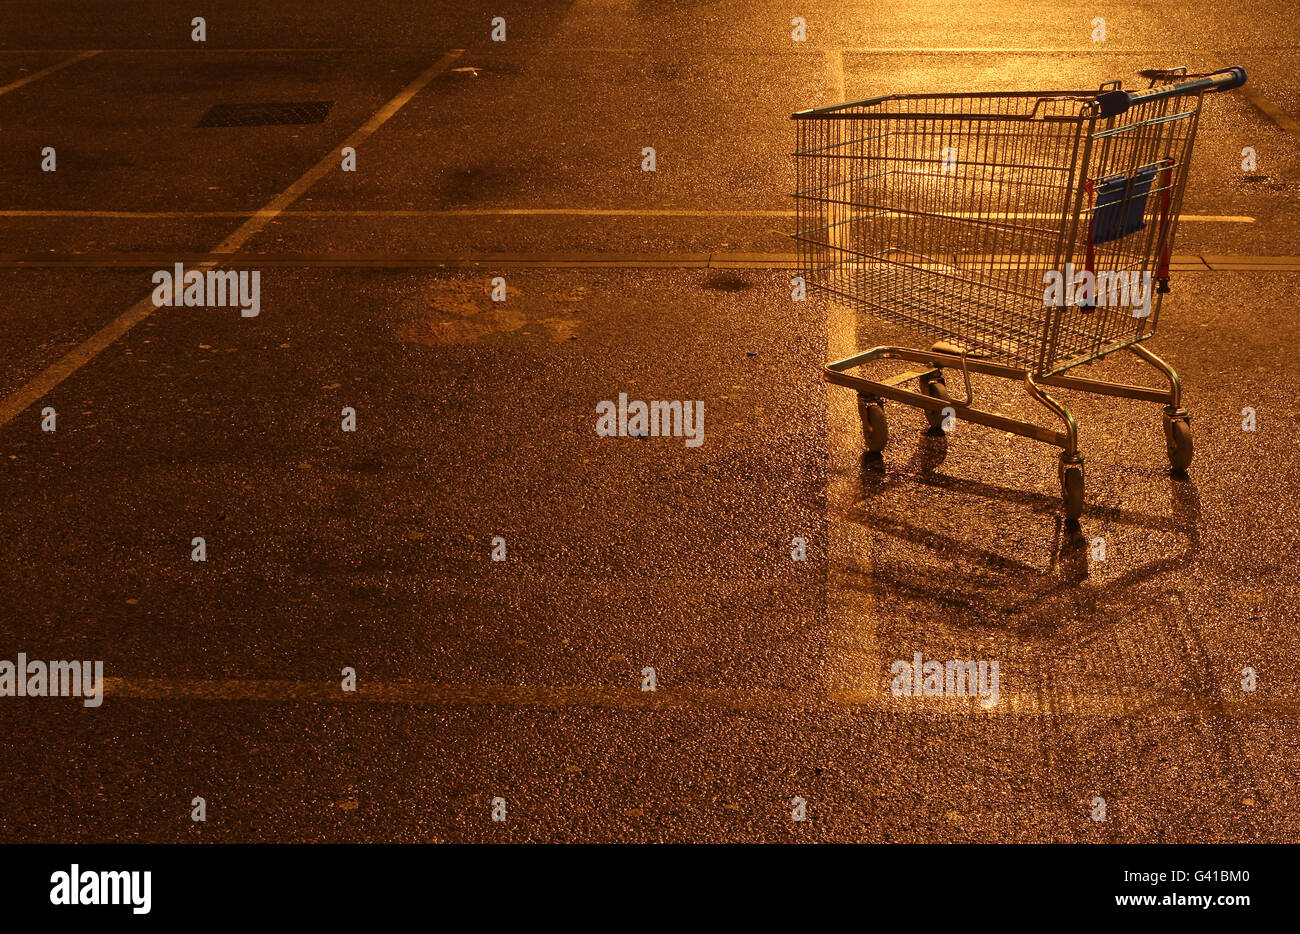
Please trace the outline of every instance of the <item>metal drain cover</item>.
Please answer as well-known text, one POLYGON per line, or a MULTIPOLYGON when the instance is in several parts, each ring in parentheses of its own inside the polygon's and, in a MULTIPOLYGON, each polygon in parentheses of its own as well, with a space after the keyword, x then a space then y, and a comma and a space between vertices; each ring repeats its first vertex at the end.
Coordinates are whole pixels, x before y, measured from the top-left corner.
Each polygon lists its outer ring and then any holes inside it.
POLYGON ((311 102, 226 104, 215 105, 198 121, 197 127, 228 127, 314 124, 323 122, 331 110, 333 101, 315 101, 311 102))

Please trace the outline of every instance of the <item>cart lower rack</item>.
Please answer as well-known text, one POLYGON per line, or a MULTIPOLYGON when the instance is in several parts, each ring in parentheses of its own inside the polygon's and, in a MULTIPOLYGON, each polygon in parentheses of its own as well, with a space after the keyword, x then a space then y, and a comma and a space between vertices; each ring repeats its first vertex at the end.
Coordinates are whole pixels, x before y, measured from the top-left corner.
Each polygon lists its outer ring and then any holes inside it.
POLYGON ((1188 412, 1182 407, 1180 381, 1174 369, 1142 345, 1156 330, 1204 92, 1241 87, 1247 76, 1237 67, 1194 76, 1181 69, 1154 71, 1148 89, 1130 93, 1114 81, 1098 90, 895 95, 797 113, 797 240, 800 272, 810 290, 930 336, 928 349, 880 345, 825 366, 827 381, 856 390, 866 450, 883 451, 889 436, 882 403, 887 399, 923 409, 932 429, 947 429, 958 418, 1057 446, 1066 516, 1077 520, 1083 507, 1083 463, 1075 418, 1046 389, 1063 388, 1162 404, 1168 457, 1174 471, 1187 470, 1193 451, 1188 412), (970 373, 1022 381, 1029 395, 1059 418, 1061 429, 1051 430, 976 407, 970 373), (1075 377, 1067 371, 1123 349, 1161 371, 1167 385, 1161 389, 1075 377), (851 371, 883 358, 922 365, 889 380, 873 381, 851 371), (961 373, 961 398, 948 388, 948 373, 961 373))

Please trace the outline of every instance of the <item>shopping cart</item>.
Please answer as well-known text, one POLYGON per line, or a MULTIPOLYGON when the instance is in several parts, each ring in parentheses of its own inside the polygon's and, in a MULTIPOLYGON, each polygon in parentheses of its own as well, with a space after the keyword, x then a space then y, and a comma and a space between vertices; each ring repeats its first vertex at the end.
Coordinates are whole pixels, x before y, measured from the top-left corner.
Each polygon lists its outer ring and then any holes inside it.
POLYGON ((881 345, 825 366, 827 381, 856 390, 866 450, 883 451, 889 435, 882 403, 887 399, 922 408, 933 430, 947 429, 959 418, 1061 447, 1059 473, 1067 518, 1078 519, 1083 505, 1083 468, 1075 419, 1044 387, 1056 387, 1165 404, 1163 420, 1170 466, 1183 472, 1192 460, 1192 439, 1178 376, 1170 366, 1141 344, 1156 331, 1162 295, 1168 291, 1170 257, 1204 92, 1240 87, 1247 74, 1237 67, 1195 76, 1183 68, 1147 72, 1149 88, 1131 93, 1114 81, 1097 90, 894 95, 795 113, 799 272, 809 289, 938 339, 926 350, 881 345), (1061 419, 1063 430, 1052 430, 974 407, 970 373, 1021 380, 1030 395, 1061 419), (1126 348, 1166 376, 1168 390, 1066 375, 1070 369, 1126 348), (848 372, 882 358, 921 364, 924 368, 878 382, 848 372), (962 373, 964 399, 949 392, 945 370, 962 373), (913 379, 919 391, 902 388, 913 379))

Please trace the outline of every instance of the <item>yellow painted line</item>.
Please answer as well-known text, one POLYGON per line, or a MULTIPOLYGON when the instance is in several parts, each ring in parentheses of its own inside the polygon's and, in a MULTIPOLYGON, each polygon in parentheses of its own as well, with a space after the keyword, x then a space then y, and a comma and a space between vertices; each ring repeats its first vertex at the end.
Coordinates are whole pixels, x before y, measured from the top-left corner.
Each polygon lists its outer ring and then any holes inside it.
MULTIPOLYGON (((0 268, 159 268, 179 262, 190 268, 206 268, 219 261, 226 264, 240 263, 257 268, 275 267, 400 268, 434 268, 468 266, 505 266, 621 268, 708 268, 714 256, 710 254, 611 254, 415 253, 407 254, 385 251, 365 254, 333 253, 319 254, 199 253, 69 254, 0 254, 0 268)), ((795 254, 717 254, 718 265, 761 266, 792 266, 795 254)))
MULTIPOLYGON (((868 55, 901 54, 905 55, 948 54, 1006 55, 1010 54, 1081 55, 1092 57, 1108 55, 1116 56, 1155 55, 1162 60, 1170 55, 1169 47, 1125 47, 1101 48, 1091 43, 1087 46, 994 47, 983 46, 963 47, 906 47, 900 46, 878 47, 844 47, 840 49, 843 54, 868 55)), ((1218 47, 1213 49, 1179 48, 1177 55, 1198 54, 1223 54, 1258 53, 1264 51, 1295 52, 1293 44, 1273 47, 1256 46, 1235 48, 1218 47)), ((976 87, 975 91, 989 89, 976 87)), ((1047 93, 1053 92, 1049 86, 1047 93)))
MULTIPOLYGON (((1103 48, 1091 44, 1087 46, 1045 47, 917 47, 896 46, 876 47, 841 47, 833 49, 844 54, 1078 54, 1093 57, 1102 55, 1125 56, 1148 54, 1168 56, 1169 47, 1145 47, 1103 48)), ((222 47, 204 43, 188 43, 172 47, 128 47, 102 50, 110 53, 125 54, 189 53, 194 52, 253 54, 276 53, 342 53, 351 54, 396 52, 417 54, 440 51, 441 46, 407 45, 352 47, 222 47)), ((691 49, 692 53, 722 56, 753 55, 822 55, 829 46, 817 42, 798 43, 786 42, 781 46, 734 46, 712 49, 691 49)), ((632 54, 643 55, 676 51, 657 47, 615 47, 547 45, 549 52, 632 54)), ((1179 54, 1236 54, 1270 52, 1295 52, 1295 47, 1290 45, 1274 46, 1253 45, 1244 47, 1180 48, 1179 54)), ((37 48, 33 49, 0 49, 0 55, 21 55, 83 52, 77 49, 37 48)), ((484 43, 476 52, 489 51, 489 43, 484 43)), ((519 39, 510 41, 536 46, 519 39)))
POLYGON ((70 58, 0 87, 0 96, 8 93, 65 68, 100 54, 100 50, 91 50, 81 52, 70 58))
MULTIPOLYGON (((1034 213, 999 213, 957 212, 943 216, 952 217, 997 220, 1054 220, 1060 218, 1057 214, 1034 213)), ((1243 224, 1256 223, 1256 218, 1252 216, 1233 215, 1179 214, 1179 222, 1239 223, 1243 224)))
POLYGON ((827 73, 827 83, 831 91, 831 104, 837 104, 843 102, 847 95, 843 62, 843 54, 841 50, 829 50, 825 53, 827 73))
MULTIPOLYGON (((1263 96, 1254 85, 1249 82, 1236 90, 1240 93, 1261 113, 1268 119, 1298 142, 1300 142, 1300 124, 1287 113, 1263 96)), ((1232 54, 1225 54, 1221 52, 1219 56, 1220 61, 1235 60, 1232 54)), ((1230 67, 1221 63, 1220 68, 1230 67)))
MULTIPOLYGON (((413 53, 440 51, 443 47, 416 46, 379 48, 375 47, 295 47, 227 48, 212 46, 206 43, 188 43, 184 46, 168 47, 130 47, 99 50, 111 54, 205 52, 261 54, 266 53, 377 53, 395 51, 403 51, 413 53)), ((35 49, 0 49, 0 55, 67 54, 86 50, 59 48, 39 48, 35 49)))
MULTIPOLYGON (((854 392, 830 385, 826 391, 829 469, 828 473, 825 528, 828 561, 827 616, 832 626, 833 653, 828 663, 826 690, 831 696, 855 693, 874 696, 876 674, 880 669, 875 601, 868 583, 872 573, 872 541, 844 521, 857 498, 861 433, 854 392)), ((826 362, 838 360, 857 352, 856 316, 852 308, 840 301, 826 302, 827 316, 826 362)), ((843 101, 847 94, 842 53, 837 50, 826 52, 827 84, 833 103, 843 101)), ((833 236, 843 235, 845 226, 832 227, 833 236)), ((792 266, 796 258, 792 255, 787 258, 792 266)))
POLYGON ((1300 124, 1289 115, 1260 94, 1257 90, 1248 83, 1239 89, 1244 96, 1261 112, 1279 127, 1292 136, 1295 140, 1300 141, 1300 124))
MULTIPOLYGON (((462 50, 454 50, 445 54, 388 102, 340 146, 331 151, 296 181, 250 218, 211 252, 220 258, 200 263, 200 268, 210 268, 227 259, 331 169, 337 167, 339 149, 357 145, 374 132, 460 55, 462 50)), ((155 310, 151 295, 138 302, 0 403, 0 426, 6 424, 82 367, 155 310)))
MULTIPOLYGON (((494 253, 293 253, 219 252, 215 251, 200 253, 63 253, 0 254, 0 268, 119 268, 158 269, 180 262, 188 268, 210 268, 217 264, 238 263, 254 267, 323 268, 432 269, 467 267, 643 268, 788 269, 797 266, 796 253, 684 253, 680 254, 494 253)), ((1293 271, 1300 263, 1300 256, 1175 255, 1171 259, 1171 270, 1180 273, 1203 271, 1293 271)), ((979 268, 996 271, 1010 271, 1024 266, 1026 259, 1006 257, 979 268)), ((961 258, 966 262, 975 262, 977 258, 961 258)))
MULTIPOLYGON (((481 209, 414 209, 284 210, 278 213, 284 217, 311 218, 370 217, 377 218, 496 217, 523 216, 698 217, 796 217, 796 210, 624 209, 584 208, 485 208, 481 209)), ((252 217, 257 211, 173 211, 49 210, 0 209, 0 218, 56 218, 148 220, 223 219, 252 217)), ((1182 214, 1180 222, 1234 223, 1245 224, 1257 222, 1254 216, 1182 214)), ((1050 219, 1056 215, 1036 214, 991 214, 957 213, 953 217, 982 217, 990 219, 1050 219)))
POLYGON ((174 701, 297 703, 386 703, 437 706, 535 706, 551 708, 714 708, 757 711, 816 710, 835 705, 897 715, 943 714, 962 717, 1184 717, 1193 711, 1246 720, 1300 718, 1300 702, 1286 699, 1212 700, 1181 693, 1081 694, 1001 691, 996 706, 984 707, 973 697, 896 697, 888 691, 832 690, 825 694, 730 688, 663 689, 651 692, 640 691, 633 683, 624 688, 597 686, 476 685, 417 682, 358 683, 357 691, 343 691, 338 681, 125 678, 113 677, 104 679, 104 698, 174 701))
MULTIPOLYGON (((765 46, 732 46, 717 48, 691 47, 687 49, 691 54, 720 57, 731 56, 746 56, 823 55, 828 49, 847 55, 899 55, 944 54, 1007 55, 1025 54, 1078 55, 1089 57, 1146 55, 1164 59, 1170 55, 1169 47, 1148 47, 1100 48, 1091 43, 1087 46, 1001 47, 851 46, 837 47, 814 41, 799 43, 786 41, 781 47, 765 46)), ((556 53, 649 55, 675 51, 657 47, 625 47, 548 45, 546 51, 556 53)), ((1204 49, 1181 47, 1176 54, 1256 54, 1269 51, 1295 52, 1294 45, 1204 49)), ((359 51, 355 49, 323 49, 319 51, 359 51)), ((394 47, 384 51, 407 51, 406 47, 394 47)), ((284 51, 317 51, 306 49, 290 49, 284 51)), ((158 49, 163 52, 174 51, 178 49, 158 49)))
POLYGON ((236 250, 297 199, 328 172, 339 169, 339 150, 350 147, 355 148, 381 126, 461 55, 461 49, 447 53, 388 102, 354 133, 252 217, 213 251, 217 253, 230 253, 236 250))
POLYGON ((1255 267, 1291 266, 1300 261, 1300 257, 1294 256, 1279 256, 1236 254, 1202 254, 1200 258, 1211 268, 1244 265, 1255 267))
MULTIPOLYGON (((281 216, 303 218, 373 217, 385 218, 552 216, 669 217, 794 217, 797 212, 790 210, 623 209, 577 208, 500 208, 496 209, 411 209, 287 210, 280 212, 281 216)), ((129 220, 239 218, 250 217, 255 211, 126 211, 104 210, 33 210, 11 209, 0 211, 0 218, 42 218, 125 219, 129 220)))
POLYGON ((1224 272, 1228 271, 1273 272, 1293 272, 1300 271, 1300 256, 1287 263, 1278 263, 1256 264, 1245 262, 1221 262, 1209 267, 1215 271, 1224 272))
POLYGON ((408 682, 375 683, 359 682, 357 692, 343 691, 339 682, 311 682, 280 680, 175 680, 148 678, 105 678, 104 696, 156 700, 204 700, 221 701, 406 703, 434 705, 484 705, 570 707, 669 707, 673 706, 759 708, 788 701, 791 695, 759 691, 701 690, 642 692, 634 684, 623 690, 602 686, 463 685, 408 682))

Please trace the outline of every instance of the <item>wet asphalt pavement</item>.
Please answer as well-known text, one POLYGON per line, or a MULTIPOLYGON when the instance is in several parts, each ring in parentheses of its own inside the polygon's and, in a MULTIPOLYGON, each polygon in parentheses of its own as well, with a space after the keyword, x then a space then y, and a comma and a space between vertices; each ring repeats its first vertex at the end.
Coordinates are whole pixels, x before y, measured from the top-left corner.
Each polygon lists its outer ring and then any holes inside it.
MULTIPOLYGON (((804 4, 808 41, 791 42, 789 6, 767 2, 410 4, 95 3, 0 1, 0 657, 102 660, 108 689, 97 709, 70 698, 0 698, 0 842, 511 841, 1294 842, 1300 839, 1297 428, 1300 148, 1299 19, 1279 0, 1241 12, 1203 3, 1155 17, 1144 4, 804 4), (893 405, 884 459, 864 458, 851 394, 819 381, 828 355, 908 337, 825 302, 791 303, 793 110, 892 91, 1086 87, 1172 64, 1247 67, 1251 89, 1207 98, 1176 250, 1180 268, 1151 346, 1181 372, 1197 450, 1187 477, 1170 477, 1157 405, 1070 395, 1087 461, 1086 508, 1077 529, 1062 521, 1054 450, 975 425, 929 435, 920 412, 893 405), (108 338, 101 330, 150 295, 153 270, 199 262, 268 204, 277 212, 233 247, 228 267, 261 271, 261 310, 162 307, 108 338), (999 704, 892 695, 890 665, 923 657, 999 661, 999 704), (598 437, 596 406, 619 397, 703 401, 705 439, 598 437), (215 104, 331 101, 323 123, 197 128, 215 104), (365 127, 354 173, 339 170, 337 148, 365 127), (334 164, 294 198, 276 200, 324 160, 334 164), (191 17, 206 17, 207 42, 191 42, 191 17), (1107 17, 1107 42, 1091 41, 1094 16, 1107 17), (506 18, 506 42, 491 42, 492 16, 506 18), (1241 172, 1242 148, 1257 150, 1258 171, 1241 172), (40 171, 45 146, 57 150, 57 172, 40 171), (641 172, 643 147, 655 147, 657 171, 641 172)), ((1032 418, 1036 407, 1017 385, 977 382, 986 408, 1032 418)), ((1086 375, 1148 380, 1138 363, 1113 359, 1086 375)))

